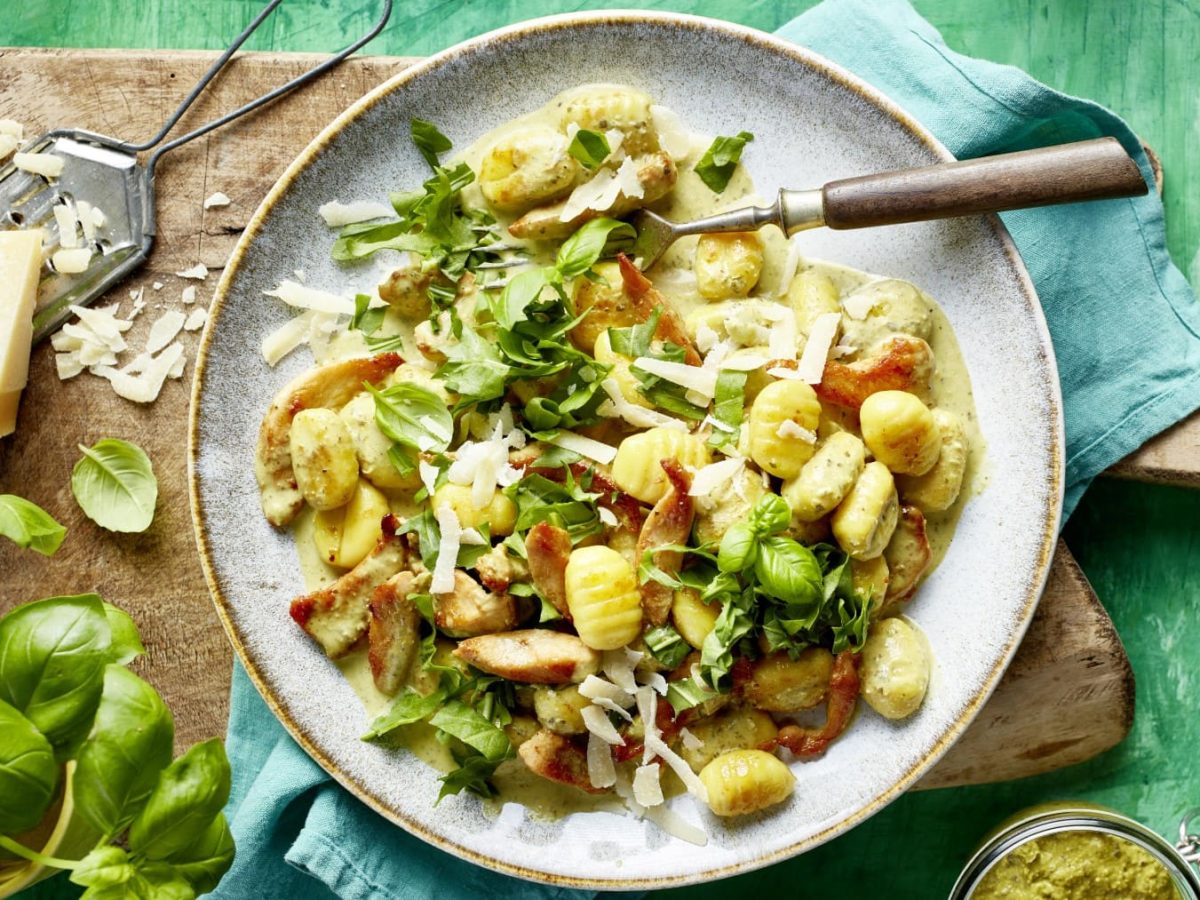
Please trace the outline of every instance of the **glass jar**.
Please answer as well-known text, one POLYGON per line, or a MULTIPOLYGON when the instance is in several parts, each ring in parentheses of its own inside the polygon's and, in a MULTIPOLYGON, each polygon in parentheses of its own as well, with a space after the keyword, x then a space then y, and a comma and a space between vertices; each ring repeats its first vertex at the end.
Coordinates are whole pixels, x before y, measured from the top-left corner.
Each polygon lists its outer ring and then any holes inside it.
POLYGON ((1111 835, 1127 841, 1144 850, 1164 868, 1171 878, 1181 900, 1200 900, 1200 879, 1192 866, 1200 861, 1200 836, 1188 833, 1191 819, 1200 817, 1200 810, 1194 810, 1181 822, 1179 842, 1175 845, 1136 821, 1104 807, 1083 803, 1043 804, 1023 811, 1003 823, 986 838, 966 865, 950 893, 950 900, 969 900, 993 867, 1020 846, 1047 835, 1071 832, 1087 832, 1111 835))

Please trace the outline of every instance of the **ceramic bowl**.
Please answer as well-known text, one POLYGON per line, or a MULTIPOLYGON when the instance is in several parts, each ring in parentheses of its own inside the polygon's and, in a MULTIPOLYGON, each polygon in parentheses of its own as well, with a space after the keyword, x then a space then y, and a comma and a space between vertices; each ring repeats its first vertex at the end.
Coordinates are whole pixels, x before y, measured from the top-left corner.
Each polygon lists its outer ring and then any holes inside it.
POLYGON ((784 806, 729 824, 695 810, 689 797, 675 799, 684 815, 701 818, 711 837, 704 848, 673 839, 650 824, 607 812, 573 814, 557 822, 538 821, 516 803, 491 816, 474 796, 455 796, 434 807, 439 782, 428 766, 410 754, 359 741, 367 719, 355 694, 316 644, 288 620, 288 602, 303 589, 291 533, 272 530, 261 514, 251 461, 260 419, 276 391, 313 362, 302 350, 269 369, 258 352, 261 339, 289 316, 284 306, 262 294, 301 268, 310 284, 350 293, 379 279, 376 270, 339 268, 329 257, 331 234, 315 212, 321 202, 383 200, 387 190, 421 182, 427 169, 406 137, 411 116, 433 121, 460 147, 487 129, 535 108, 566 87, 587 82, 624 82, 644 89, 702 133, 755 133, 747 164, 763 197, 782 187, 810 187, 835 178, 950 159, 949 153, 901 109, 863 82, 815 54, 764 34, 717 21, 651 13, 588 13, 536 20, 482 36, 405 70, 360 100, 321 133, 284 174, 248 225, 221 280, 196 367, 190 439, 191 492, 200 553, 217 609, 246 668, 276 715, 308 753, 345 787, 397 825, 447 851, 506 873, 566 885, 629 890, 690 883, 753 869, 813 848, 871 816, 917 781, 964 731, 996 685, 1033 615, 1051 560, 1061 501, 1063 453, 1061 406, 1053 350, 1032 284, 1000 220, 987 217, 850 232, 815 231, 804 235, 805 254, 911 280, 940 300, 957 332, 973 383, 981 428, 988 442, 984 487, 967 505, 950 552, 910 610, 929 638, 937 666, 927 701, 915 717, 893 724, 865 710, 822 760, 792 766, 799 784, 784 806))

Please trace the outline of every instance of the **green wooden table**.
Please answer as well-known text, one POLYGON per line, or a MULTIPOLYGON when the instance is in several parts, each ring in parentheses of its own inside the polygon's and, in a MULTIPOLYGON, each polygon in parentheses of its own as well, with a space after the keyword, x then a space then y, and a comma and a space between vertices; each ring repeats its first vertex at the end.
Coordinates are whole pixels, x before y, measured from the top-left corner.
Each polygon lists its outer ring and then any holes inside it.
MULTIPOLYGON (((1060 798, 1086 799, 1118 808, 1170 836, 1184 810, 1200 804, 1200 508, 1200 493, 1102 479, 1091 489, 1064 533, 1069 544, 1113 617, 1138 677, 1138 709, 1133 731, 1125 743, 1087 764, 1020 782, 910 794, 849 834, 805 856, 763 871, 704 886, 662 893, 692 898, 758 894, 773 896, 887 896, 895 900, 944 896, 979 837, 1002 818, 1029 804, 1060 798)), ((1177 264, 1197 286, 1200 276, 1200 115, 1195 92, 1200 79, 1200 0, 916 0, 916 5, 959 51, 1021 67, 1059 90, 1096 99, 1117 111, 1155 148, 1164 163, 1169 248, 1177 264)), ((261 0, 41 0, 9 5, 0 20, 0 45, 79 47, 218 48, 260 8, 261 0)), ((813 4, 808 0, 681 0, 619 4, 583 0, 400 0, 388 30, 369 48, 377 54, 424 55, 492 28, 535 15, 619 5, 673 10, 725 18, 770 31, 813 4)), ((332 51, 369 27, 378 5, 361 0, 287 0, 266 29, 246 49, 332 51)), ((30 894, 49 897, 74 894, 61 880, 30 894)))

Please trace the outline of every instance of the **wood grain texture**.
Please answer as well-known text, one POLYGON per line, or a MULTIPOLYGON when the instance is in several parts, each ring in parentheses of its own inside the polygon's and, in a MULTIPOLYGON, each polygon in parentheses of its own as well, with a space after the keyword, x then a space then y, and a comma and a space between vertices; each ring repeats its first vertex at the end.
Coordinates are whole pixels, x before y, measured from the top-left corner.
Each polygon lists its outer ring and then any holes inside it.
MULTIPOLYGON (((224 731, 231 655, 201 578, 188 516, 185 477, 186 408, 195 336, 186 336, 189 365, 184 381, 170 382, 156 404, 141 408, 115 397, 106 382, 86 374, 64 384, 55 377, 50 346, 36 348, 17 436, 0 444, 0 492, 17 492, 45 507, 71 529, 59 554, 48 560, 0 541, 0 611, 41 596, 95 590, 135 615, 150 651, 139 668, 162 692, 175 713, 180 746, 224 731), (107 435, 139 442, 153 458, 160 485, 158 515, 146 535, 122 536, 105 533, 82 516, 67 486, 79 442, 90 443, 107 435)), ((933 773, 927 786, 1016 777, 1085 758, 1119 741, 1132 716, 1132 683, 1120 644, 1093 594, 1061 546, 1049 590, 1016 664, 967 736, 980 758, 975 766, 955 751, 952 774, 933 773), (1079 705, 1080 673, 1093 680, 1099 670, 1113 686, 1079 705), (1012 714, 1018 708, 1051 710, 1054 715, 1035 721, 1012 714), (1046 750, 1046 732, 1071 746, 1046 750), (1069 656, 1061 650, 1064 635, 1071 637, 1069 656), (1099 668, 1080 663, 1100 659, 1099 668)), ((215 272, 201 288, 201 303, 208 304, 215 278, 254 208, 277 176, 314 134, 354 99, 407 64, 402 59, 356 58, 304 93, 167 157, 160 170, 160 240, 146 268, 111 297, 128 304, 128 289, 144 289, 149 306, 128 336, 131 346, 139 346, 159 308, 180 308, 181 281, 173 273, 202 262, 215 272), (219 189, 234 201, 229 207, 203 211, 202 199, 219 189)), ((0 51, 0 116, 23 120, 32 132, 68 123, 132 139, 150 132, 211 59, 211 53, 0 51)), ((272 55, 241 58, 182 124, 199 122, 301 72, 312 57, 272 55)))
POLYGON ((1098 139, 905 170, 856 177, 828 183, 823 189, 825 224, 834 229, 853 229, 1056 204, 1146 194, 1147 186, 1134 162, 1114 138, 1098 139))

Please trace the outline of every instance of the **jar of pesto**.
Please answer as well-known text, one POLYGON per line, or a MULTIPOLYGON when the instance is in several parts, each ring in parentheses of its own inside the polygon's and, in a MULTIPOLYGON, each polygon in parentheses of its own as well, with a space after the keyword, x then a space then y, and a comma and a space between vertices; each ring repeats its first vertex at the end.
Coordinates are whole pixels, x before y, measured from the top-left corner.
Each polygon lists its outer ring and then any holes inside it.
POLYGON ((1194 811, 1181 823, 1179 841, 1176 846, 1134 820, 1103 807, 1082 803, 1040 805, 1020 812, 989 834, 961 873, 950 894, 950 900, 1111 900, 1200 900, 1200 879, 1191 866, 1200 862, 1200 836, 1189 833, 1190 820, 1200 816, 1200 810, 1194 811))

